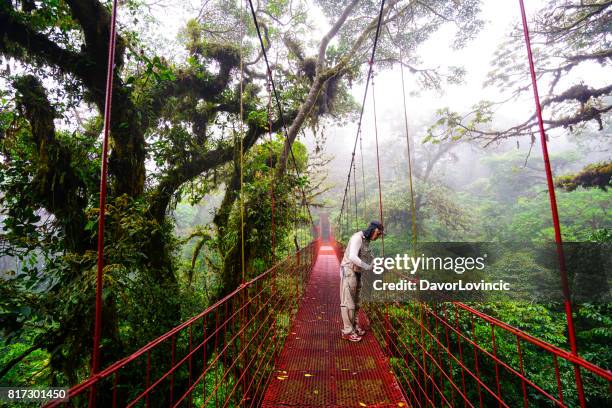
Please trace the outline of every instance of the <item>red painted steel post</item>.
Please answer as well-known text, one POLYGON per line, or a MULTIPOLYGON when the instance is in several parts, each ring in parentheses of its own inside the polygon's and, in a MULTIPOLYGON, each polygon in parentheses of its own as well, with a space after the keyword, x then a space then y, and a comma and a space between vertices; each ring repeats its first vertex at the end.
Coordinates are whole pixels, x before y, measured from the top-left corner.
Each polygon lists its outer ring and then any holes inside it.
MULTIPOLYGON (((189 349, 188 368, 189 372, 188 381, 189 387, 191 387, 193 381, 192 374, 192 362, 193 340, 193 333, 192 324, 190 324, 189 327, 189 349)), ((193 395, 191 391, 189 394, 188 407, 192 406, 193 395)))
POLYGON ((206 349, 207 343, 206 319, 207 315, 202 318, 203 324, 203 346, 202 344, 203 352, 203 362, 202 373, 203 371, 202 382, 203 388, 202 393, 203 397, 203 401, 206 401, 206 382, 207 362, 206 349))
POLYGON ((118 383, 119 371, 116 371, 114 374, 113 386, 112 401, 112 407, 115 408, 117 407, 117 389, 118 383))
MULTIPOLYGON (((473 347, 474 351, 475 370, 477 378, 480 378, 480 373, 478 356, 477 347, 473 347)), ((475 318, 473 314, 471 316, 472 336, 474 343, 477 343, 475 328, 475 318)), ((479 398, 480 408, 484 407, 483 406, 483 397, 480 383, 476 381, 479 398)), ((522 361, 521 364, 522 366, 522 361)))
MULTIPOLYGON (((298 266, 297 271, 300 271, 301 269, 301 252, 298 251, 297 254, 297 264, 298 266)), ((299 298, 299 279, 294 273, 294 276, 296 276, 296 289, 295 296, 296 294, 296 299, 299 298)))
POLYGON ((555 370, 555 374, 557 385, 559 400, 562 403, 564 403, 562 386, 558 361, 557 355, 553 355, 553 361, 555 370))
MULTIPOLYGON (((453 305, 455 312, 455 326, 457 334, 458 347, 459 351, 462 382, 462 386, 463 396, 467 395, 466 387, 465 372, 463 354, 460 332, 459 321, 459 316, 458 311, 455 304, 453 305)), ((464 398, 464 406, 467 404, 464 398)))
POLYGON ((522 390, 523 394, 524 406, 526 408, 528 407, 528 402, 526 385, 525 380, 525 373, 523 363, 523 355, 521 347, 520 338, 519 336, 516 336, 517 344, 517 351, 519 358, 519 365, 521 376, 522 376, 521 381, 522 390))
MULTIPOLYGON (((117 0, 113 0, 113 4, 111 16, 108 55, 106 86, 102 156, 100 190, 99 205, 98 240, 97 247, 98 253, 96 283, 96 303, 91 373, 93 375, 97 373, 99 369, 101 331, 102 309, 102 295, 103 279, 104 257, 104 231, 107 175, 108 171, 108 142, 110 129, 112 98, 112 92, 114 69, 116 30, 117 0)), ((89 406, 94 408, 95 404, 96 388, 92 387, 89 400, 89 406)))
MULTIPOLYGON (((146 375, 145 382, 145 389, 148 389, 150 385, 150 379, 151 359, 151 350, 147 351, 146 375)), ((150 398, 149 393, 148 391, 145 397, 145 404, 147 408, 151 407, 150 406, 150 398)))
POLYGON ((389 335, 390 329, 389 315, 386 311, 384 317, 385 341, 385 351, 387 355, 388 359, 389 358, 391 357, 390 338, 390 333, 389 335))
MULTIPOLYGON (((177 371, 173 371, 170 376, 170 392, 169 396, 170 398, 170 405, 168 406, 172 407, 174 400, 174 388, 175 372, 177 371)), ((175 336, 174 334, 171 338, 171 369, 173 369, 175 365, 175 357, 176 343, 175 336)))
MULTIPOLYGON (((219 315, 218 308, 214 310, 216 311, 215 331, 214 350, 218 350, 218 349, 219 315)), ((213 392, 215 393, 215 408, 217 408, 218 404, 218 390, 217 392, 218 384, 218 380, 217 367, 215 367, 213 373, 214 378, 215 382, 215 387, 213 392)), ((217 364, 216 361, 215 364, 217 364)))
MULTIPOLYGON (((519 0, 523 29, 530 71, 540 135, 541 145, 546 174, 552 218, 554 227, 561 280, 565 300, 564 301, 565 311, 568 329, 568 335, 571 351, 574 355, 578 356, 577 345, 572 312, 568 280, 562 241, 561 229, 559 219, 552 173, 547 146, 547 142, 544 127, 533 58, 528 27, 525 9, 523 0, 519 0)), ((574 364, 575 377, 577 390, 581 407, 586 406, 580 368, 577 364, 574 364)))
MULTIPOLYGON (((248 292, 248 288, 243 278, 242 285, 243 286, 242 293, 242 310, 241 314, 242 320, 241 325, 240 344, 240 348, 243 349, 245 344, 246 326, 248 322, 248 306, 244 305, 250 305, 250 298, 248 292)), ((242 368, 240 371, 242 380, 241 382, 243 393, 243 398, 247 397, 246 396, 246 378, 245 373, 247 362, 247 353, 240 351, 242 355, 242 368)), ((238 405, 242 405, 242 401, 238 405)))
MULTIPOLYGON (((427 391, 429 375, 427 369, 427 360, 426 355, 424 335, 423 312, 423 308, 425 307, 423 302, 419 302, 419 326, 421 349, 422 372, 423 374, 423 390, 427 391)), ((429 395, 425 395, 425 399, 429 399, 429 395)))
POLYGON ((495 373, 496 385, 498 400, 498 405, 500 408, 502 404, 501 393, 501 387, 500 382, 499 365, 497 359, 497 348, 495 338, 495 326, 490 324, 491 330, 491 337, 492 347, 494 359, 495 373))
MULTIPOLYGON (((446 304, 443 304, 443 313, 444 319, 447 324, 444 325, 445 329, 445 333, 446 345, 447 353, 450 353, 451 347, 450 343, 450 339, 448 329, 450 321, 446 307, 446 304)), ((455 403, 454 399, 455 395, 455 390, 452 384, 454 384, 453 367, 453 360, 449 358, 449 374, 451 385, 451 406, 455 407, 455 403)))

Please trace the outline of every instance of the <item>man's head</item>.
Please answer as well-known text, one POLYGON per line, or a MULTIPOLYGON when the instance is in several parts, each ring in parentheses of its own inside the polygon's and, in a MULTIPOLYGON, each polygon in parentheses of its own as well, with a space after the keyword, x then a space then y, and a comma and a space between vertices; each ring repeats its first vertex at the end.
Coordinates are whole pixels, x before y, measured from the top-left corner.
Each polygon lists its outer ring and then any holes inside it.
POLYGON ((374 241, 378 239, 382 234, 383 236, 384 228, 381 222, 377 221, 371 221, 366 230, 363 231, 365 238, 370 241, 374 241))

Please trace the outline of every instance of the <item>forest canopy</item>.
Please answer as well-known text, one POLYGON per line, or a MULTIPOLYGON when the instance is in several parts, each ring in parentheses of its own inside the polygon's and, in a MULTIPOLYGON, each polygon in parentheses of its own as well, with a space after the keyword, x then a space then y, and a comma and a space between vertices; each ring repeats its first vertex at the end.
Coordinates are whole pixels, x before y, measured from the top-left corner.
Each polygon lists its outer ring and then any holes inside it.
MULTIPOLYGON (((252 278, 311 240, 313 208, 338 214, 346 175, 329 168, 333 158, 326 156, 326 139, 336 136, 328 128, 353 125, 361 107, 354 90, 364 86, 381 6, 378 1, 255 1, 256 28, 247 2, 226 0, 194 2, 157 0, 120 0, 110 124, 109 182, 106 215, 102 343, 102 366, 119 359, 236 289, 245 278, 252 278), (175 41, 164 43, 164 13, 174 7, 189 17, 167 19, 180 25, 175 41)), ((0 3, 0 240, 0 341, 0 380, 13 383, 74 385, 89 375, 93 321, 102 134, 112 2, 100 0, 10 0, 0 3)), ((549 226, 530 221, 548 210, 534 199, 541 170, 530 155, 515 155, 507 149, 481 163, 493 177, 469 184, 470 196, 458 190, 465 180, 447 175, 447 164, 470 155, 467 146, 486 148, 525 140, 533 147, 538 124, 533 114, 507 127, 497 125, 494 112, 498 105, 531 93, 521 34, 516 26, 494 56, 485 85, 510 94, 509 99, 475 101, 469 113, 446 108, 442 96, 436 116, 424 119, 414 143, 417 232, 431 240, 551 239, 549 226), (499 204, 511 204, 513 210, 501 215, 499 204)), ((609 134, 611 84, 574 80, 573 74, 584 64, 610 65, 610 1, 547 1, 535 16, 533 34, 547 130, 594 138, 609 134)), ((473 42, 485 25, 479 0, 387 0, 384 5, 374 67, 378 76, 402 66, 421 92, 441 92, 464 81, 465 69, 452 64, 430 67, 420 55, 423 46, 439 32, 451 26, 446 47, 457 50, 473 42)), ((567 236, 577 240, 610 240, 609 191, 612 168, 609 157, 592 162, 588 151, 579 157, 560 157, 556 182, 564 191, 559 201, 576 215, 565 220, 567 236)), ((403 185, 387 183, 389 231, 403 237, 389 243, 392 248, 408 247, 411 216, 403 185)), ((389 179, 398 180, 405 175, 404 139, 383 148, 389 179)), ((355 200, 375 208, 375 199, 355 192, 355 200)), ((404 137, 403 122, 393 122, 392 137, 404 137)), ((369 192, 377 189, 372 172, 363 181, 369 192)), ((562 329, 555 328, 554 341, 563 342, 562 329)), ((589 309, 595 321, 605 313, 589 309)), ((530 316, 549 311, 527 309, 530 316)), ((599 342, 602 338, 596 330, 589 334, 599 342)))

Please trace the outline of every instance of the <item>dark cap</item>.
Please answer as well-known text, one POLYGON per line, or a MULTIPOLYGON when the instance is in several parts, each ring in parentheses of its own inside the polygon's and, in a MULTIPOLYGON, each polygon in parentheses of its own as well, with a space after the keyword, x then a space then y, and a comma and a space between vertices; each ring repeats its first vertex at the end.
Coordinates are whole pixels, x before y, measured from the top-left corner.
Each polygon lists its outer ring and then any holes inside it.
POLYGON ((378 229, 382 235, 384 228, 381 222, 377 221, 371 221, 367 228, 363 231, 365 238, 369 240, 371 237, 374 230, 378 229))
POLYGON ((368 227, 368 229, 372 228, 373 229, 379 229, 380 233, 384 231, 384 227, 382 223, 378 221, 374 220, 372 221, 371 221, 368 227))

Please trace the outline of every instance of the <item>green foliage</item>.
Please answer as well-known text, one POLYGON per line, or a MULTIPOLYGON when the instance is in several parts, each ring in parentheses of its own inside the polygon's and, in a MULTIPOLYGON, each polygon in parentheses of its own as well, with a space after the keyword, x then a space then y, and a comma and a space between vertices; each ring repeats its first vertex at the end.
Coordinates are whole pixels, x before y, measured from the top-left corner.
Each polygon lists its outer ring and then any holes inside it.
POLYGON ((612 162, 608 162, 606 163, 594 163, 587 166, 577 174, 573 175, 567 175, 557 178, 556 183, 557 186, 567 191, 572 191, 580 186, 584 188, 591 188, 596 187, 606 191, 608 187, 612 186, 612 162))

